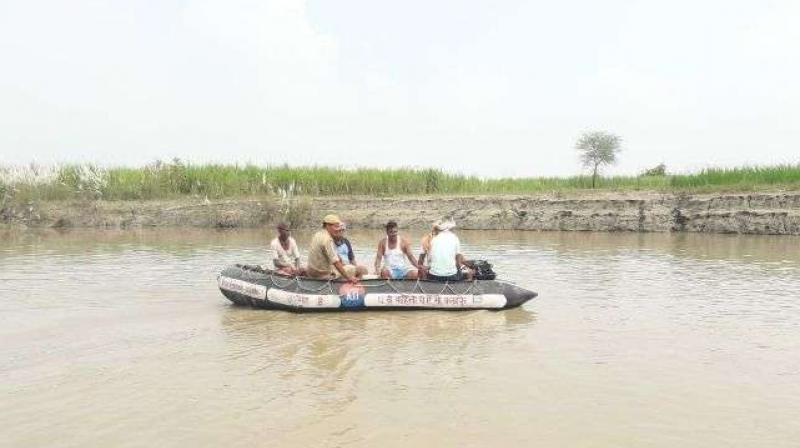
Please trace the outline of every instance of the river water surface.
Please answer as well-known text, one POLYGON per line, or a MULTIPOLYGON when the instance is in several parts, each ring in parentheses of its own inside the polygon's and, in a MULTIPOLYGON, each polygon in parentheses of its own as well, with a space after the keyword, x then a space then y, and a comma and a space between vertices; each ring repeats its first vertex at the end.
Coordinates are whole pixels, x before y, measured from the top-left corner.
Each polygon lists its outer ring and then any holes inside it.
MULTIPOLYGON (((69 446, 81 447, 202 446, 249 447, 371 446, 712 447, 797 447, 800 435, 800 238, 710 235, 499 232, 460 232, 467 256, 491 260, 501 277, 539 292, 540 297, 515 310, 451 312, 428 311, 298 314, 233 307, 216 289, 216 275, 227 263, 268 263, 265 231, 161 230, 137 231, 92 231, 0 233, 0 445, 12 447, 69 446)), ((360 262, 370 266, 380 232, 365 231, 351 235, 360 262)), ((301 232, 297 241, 304 247, 310 235, 301 232)))

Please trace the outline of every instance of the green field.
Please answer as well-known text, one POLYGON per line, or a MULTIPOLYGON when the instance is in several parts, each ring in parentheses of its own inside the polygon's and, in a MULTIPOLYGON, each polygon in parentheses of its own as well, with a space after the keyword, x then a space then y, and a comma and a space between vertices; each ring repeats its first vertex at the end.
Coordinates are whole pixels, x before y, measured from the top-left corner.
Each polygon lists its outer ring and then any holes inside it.
MULTIPOLYGON (((171 199, 187 197, 212 199, 272 195, 286 196, 357 195, 387 196, 392 195, 482 194, 514 194, 591 191, 591 176, 537 178, 500 178, 488 179, 447 173, 437 169, 394 169, 305 167, 237 165, 195 165, 174 161, 167 163, 160 162, 140 168, 99 168, 93 165, 63 165, 52 167, 0 167, 0 197, 19 201, 80 199, 135 200, 171 199)), ((763 167, 747 167, 728 169, 706 169, 694 174, 602 177, 594 191, 733 192, 788 189, 800 191, 800 164, 763 167)))

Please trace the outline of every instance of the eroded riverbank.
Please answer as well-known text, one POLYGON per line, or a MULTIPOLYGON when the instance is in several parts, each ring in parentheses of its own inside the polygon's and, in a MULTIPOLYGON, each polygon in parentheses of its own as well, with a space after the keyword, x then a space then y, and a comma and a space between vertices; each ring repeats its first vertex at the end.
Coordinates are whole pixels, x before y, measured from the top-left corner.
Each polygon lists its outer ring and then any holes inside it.
POLYGON ((433 219, 451 215, 463 229, 566 231, 698 232, 754 234, 800 235, 800 192, 688 195, 638 192, 634 193, 606 193, 586 195, 427 196, 423 197, 303 197, 290 200, 268 197, 256 199, 226 200, 187 199, 167 201, 78 201, 14 203, 8 200, 0 208, 0 226, 30 228, 62 227, 127 228, 150 227, 252 228, 268 225, 279 220, 288 220, 298 227, 314 226, 319 217, 330 212, 339 213, 353 226, 376 229, 392 218, 405 228, 426 228, 433 219))

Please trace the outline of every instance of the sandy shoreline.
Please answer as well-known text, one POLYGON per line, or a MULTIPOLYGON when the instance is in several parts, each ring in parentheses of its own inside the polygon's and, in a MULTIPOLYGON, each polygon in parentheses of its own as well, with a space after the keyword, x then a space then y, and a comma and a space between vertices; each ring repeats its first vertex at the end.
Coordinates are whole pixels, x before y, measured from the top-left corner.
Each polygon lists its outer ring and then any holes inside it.
POLYGON ((246 228, 263 227, 280 220, 287 220, 297 227, 313 227, 320 216, 336 212, 353 225, 364 228, 377 228, 390 219, 395 219, 402 227, 426 228, 433 219, 451 215, 463 229, 575 231, 696 232, 789 235, 800 235, 800 192, 724 194, 670 194, 647 192, 627 192, 560 195, 520 195, 380 197, 301 197, 290 200, 268 197, 253 199, 220 200, 190 199, 150 201, 51 201, 19 204, 8 201, 0 204, 0 226, 8 228, 87 228, 188 227, 246 228))

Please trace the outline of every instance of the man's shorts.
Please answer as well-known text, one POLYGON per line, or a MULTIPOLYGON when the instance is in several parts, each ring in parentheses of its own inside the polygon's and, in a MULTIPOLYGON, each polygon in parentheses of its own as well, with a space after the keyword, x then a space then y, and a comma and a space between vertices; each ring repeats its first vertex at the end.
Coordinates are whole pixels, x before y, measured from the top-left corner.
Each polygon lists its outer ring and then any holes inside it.
POLYGON ((390 279, 404 279, 412 269, 406 266, 401 266, 397 267, 393 267, 389 269, 390 279))

